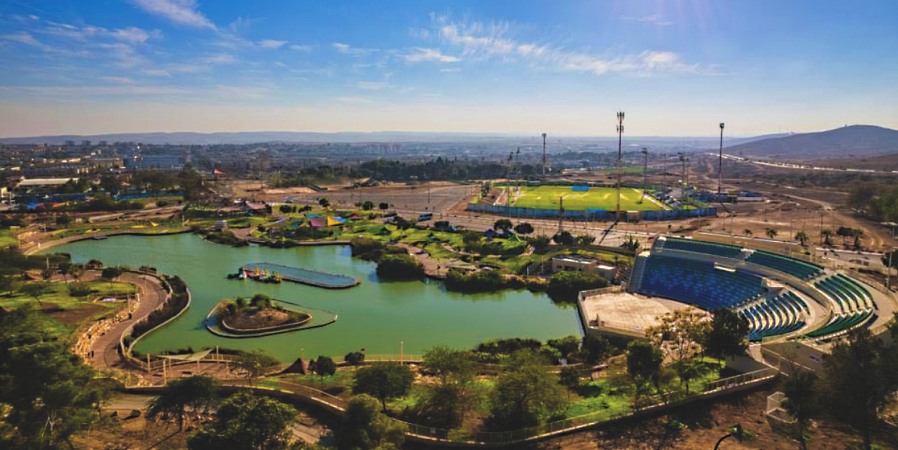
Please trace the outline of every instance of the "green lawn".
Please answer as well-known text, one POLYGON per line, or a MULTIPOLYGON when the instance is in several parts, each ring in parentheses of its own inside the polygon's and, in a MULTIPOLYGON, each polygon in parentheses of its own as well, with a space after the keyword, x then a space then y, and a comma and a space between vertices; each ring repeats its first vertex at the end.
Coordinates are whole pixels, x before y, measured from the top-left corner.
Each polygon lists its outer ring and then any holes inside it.
POLYGON ((9 246, 17 244, 16 238, 12 235, 11 231, 7 229, 2 229, 4 230, 0 230, 0 248, 9 246))
MULTIPOLYGON (((617 189, 606 187, 591 187, 587 192, 573 191, 571 186, 522 186, 520 194, 512 202, 512 206, 540 209, 559 209, 559 198, 563 196, 563 206, 567 210, 604 209, 611 211, 616 210, 617 194, 617 189)), ((641 202, 642 190, 634 188, 622 188, 621 193, 621 210, 626 211, 642 211, 667 209, 663 204, 652 198, 647 198, 641 202)))

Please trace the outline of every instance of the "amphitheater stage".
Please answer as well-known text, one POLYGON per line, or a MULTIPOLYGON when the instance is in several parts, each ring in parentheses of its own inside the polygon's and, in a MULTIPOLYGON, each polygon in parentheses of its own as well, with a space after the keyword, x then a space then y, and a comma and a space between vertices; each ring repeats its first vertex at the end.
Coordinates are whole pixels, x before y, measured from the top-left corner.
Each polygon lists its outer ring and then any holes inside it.
POLYGON ((584 330, 587 334, 598 334, 620 336, 630 338, 645 338, 645 329, 659 324, 658 317, 673 311, 690 307, 687 304, 662 298, 644 296, 630 293, 617 289, 604 289, 593 291, 586 291, 582 293, 579 302, 580 317, 584 330))

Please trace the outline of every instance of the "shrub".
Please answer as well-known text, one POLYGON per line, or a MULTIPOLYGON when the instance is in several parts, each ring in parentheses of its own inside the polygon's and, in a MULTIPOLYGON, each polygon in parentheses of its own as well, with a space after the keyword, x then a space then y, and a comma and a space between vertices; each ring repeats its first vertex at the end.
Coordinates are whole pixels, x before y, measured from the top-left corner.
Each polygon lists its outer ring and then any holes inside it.
POLYGON ((609 284, 605 279, 597 275, 583 272, 558 272, 550 277, 547 292, 552 299, 559 302, 576 302, 579 291, 605 287, 609 284))
POLYGON ((376 272, 379 278, 386 280, 401 280, 418 279, 424 276, 424 267, 418 260, 409 255, 392 254, 383 256, 377 266, 376 272))

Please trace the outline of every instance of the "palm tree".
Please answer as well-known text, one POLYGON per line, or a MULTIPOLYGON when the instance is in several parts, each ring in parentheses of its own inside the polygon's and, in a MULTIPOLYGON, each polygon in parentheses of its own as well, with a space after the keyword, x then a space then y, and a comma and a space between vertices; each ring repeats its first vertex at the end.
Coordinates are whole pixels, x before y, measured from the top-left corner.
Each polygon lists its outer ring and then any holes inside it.
POLYGON ((751 237, 753 234, 751 230, 749 229, 745 229, 744 232, 745 235, 749 237, 751 237))
POLYGON ((776 229, 768 227, 767 229, 766 227, 765 233, 768 238, 773 239, 777 236, 778 233, 776 229))
POLYGON ((794 238, 800 242, 801 246, 807 246, 808 237, 806 233, 803 231, 799 231, 795 234, 794 238))
POLYGON ((821 235, 823 239, 823 243, 822 244, 826 246, 832 246, 831 238, 833 234, 832 230, 828 229, 824 229, 821 231, 821 235))

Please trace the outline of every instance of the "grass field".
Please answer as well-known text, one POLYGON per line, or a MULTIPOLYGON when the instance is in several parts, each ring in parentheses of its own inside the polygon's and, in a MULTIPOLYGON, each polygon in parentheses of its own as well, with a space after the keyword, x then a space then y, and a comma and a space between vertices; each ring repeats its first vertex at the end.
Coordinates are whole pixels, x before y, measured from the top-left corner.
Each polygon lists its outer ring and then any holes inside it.
MULTIPOLYGON (((559 197, 563 197, 564 209, 571 210, 602 209, 612 211, 616 210, 617 194, 616 189, 608 187, 592 187, 587 191, 573 191, 570 186, 522 186, 520 193, 517 197, 512 199, 512 206, 540 209, 559 209, 559 197)), ((669 209, 664 205, 651 197, 647 197, 641 202, 642 190, 634 188, 621 188, 621 211, 645 211, 669 209)))

